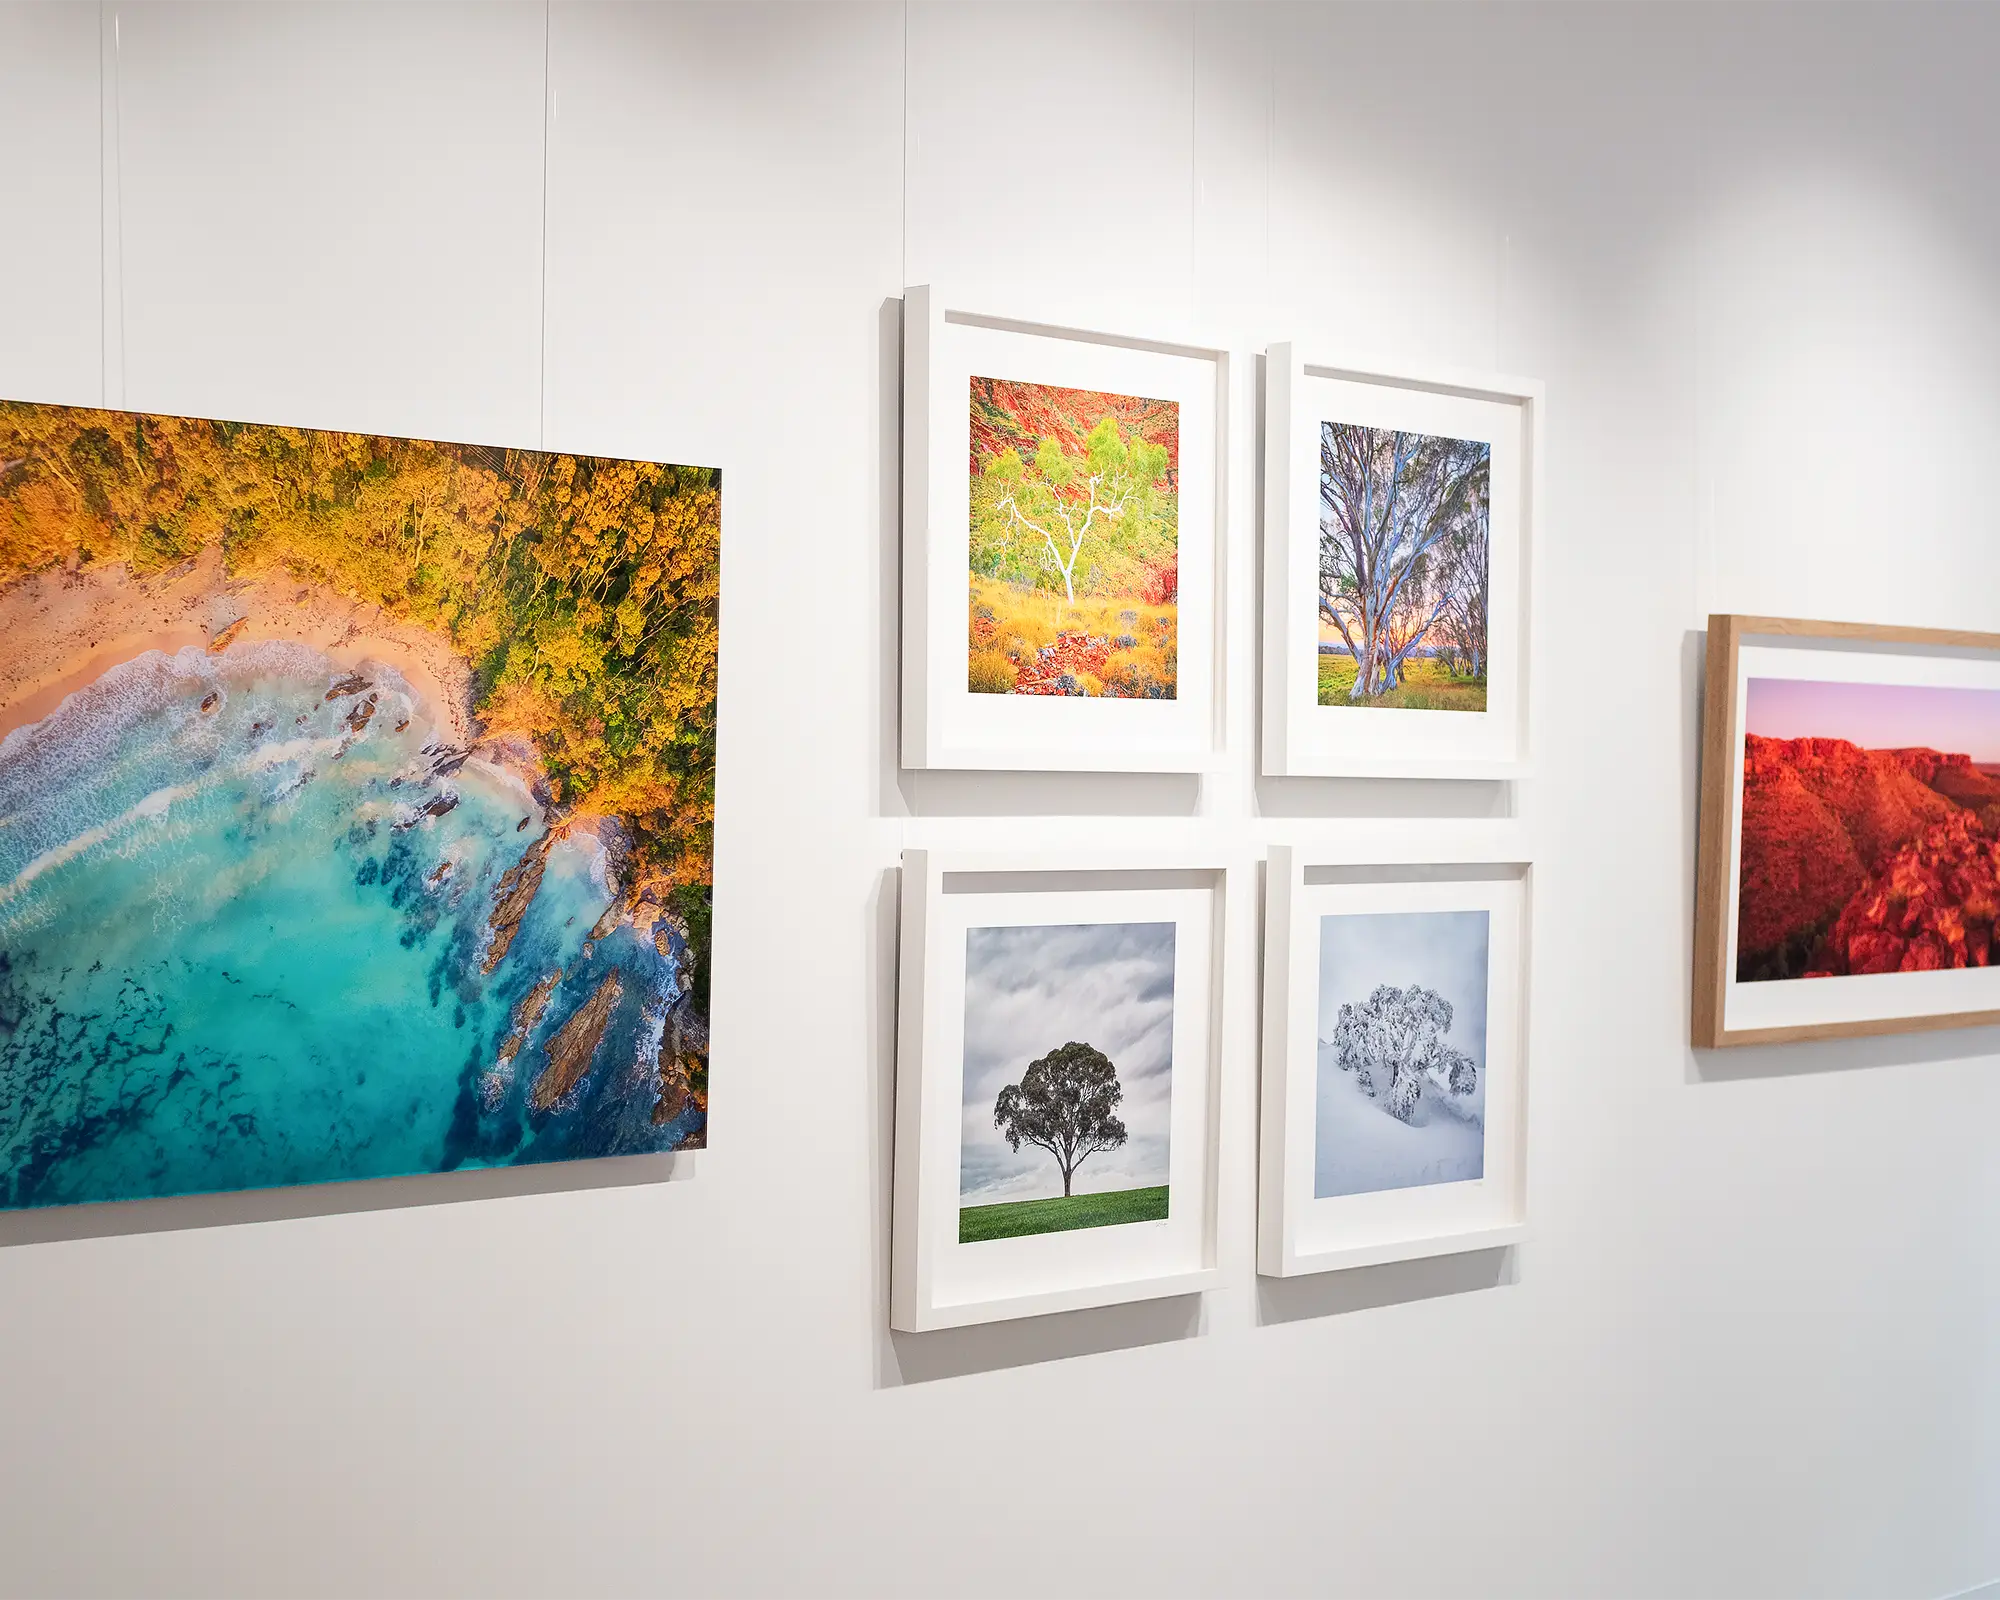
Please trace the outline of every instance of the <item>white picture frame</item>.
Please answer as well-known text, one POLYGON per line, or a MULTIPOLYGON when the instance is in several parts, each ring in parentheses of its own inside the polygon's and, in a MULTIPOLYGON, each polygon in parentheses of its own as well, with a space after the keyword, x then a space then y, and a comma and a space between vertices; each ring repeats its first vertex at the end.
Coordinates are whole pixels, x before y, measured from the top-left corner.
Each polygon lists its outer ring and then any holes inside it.
POLYGON ((1275 844, 1267 857, 1258 1261, 1262 1275, 1285 1277, 1512 1245, 1525 1238, 1532 862, 1521 836, 1506 826, 1446 830, 1427 823, 1423 830, 1392 826, 1342 840, 1337 849, 1275 844), (1487 911, 1483 1164, 1480 1176, 1456 1181, 1426 1181, 1316 1197, 1315 1176, 1319 1127, 1321 918, 1441 909, 1487 911))
POLYGON ((1179 772, 1214 771, 1224 759, 1224 570, 1229 352, 1222 347, 1001 317, 958 307, 934 286, 914 286, 904 297, 901 764, 910 769, 1179 772), (968 685, 970 537, 970 380, 976 376, 1169 399, 1179 406, 1175 695, 1171 700, 973 692, 968 685))
POLYGON ((1544 409, 1543 386, 1534 380, 1449 370, 1420 371, 1325 360, 1288 342, 1269 345, 1265 356, 1264 585, 1262 772, 1265 776, 1333 776, 1519 779, 1529 766, 1534 653, 1535 577, 1544 409), (1484 710, 1423 710, 1319 704, 1320 437, 1324 423, 1341 423, 1486 442, 1490 447, 1488 658, 1484 710))
POLYGON ((910 849, 903 858, 890 1321, 897 1331, 917 1332, 1199 1292, 1217 1286, 1223 976, 1230 880, 1239 867, 1214 852, 1160 852, 1132 858, 960 853, 910 849), (1166 1215, 1161 1219, 965 1241, 962 1211, 966 1140, 967 970, 972 929, 1173 923, 1172 1050, 1166 1215))

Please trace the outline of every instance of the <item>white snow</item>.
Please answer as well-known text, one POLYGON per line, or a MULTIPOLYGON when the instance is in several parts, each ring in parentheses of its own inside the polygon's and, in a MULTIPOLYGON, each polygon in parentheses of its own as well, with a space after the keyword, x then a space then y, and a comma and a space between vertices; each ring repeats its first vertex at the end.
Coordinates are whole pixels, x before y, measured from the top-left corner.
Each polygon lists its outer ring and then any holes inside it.
POLYGON ((1319 1198, 1473 1179, 1483 1176, 1484 1070, 1474 1093, 1459 1100, 1440 1095, 1428 1084, 1410 1123, 1402 1123, 1360 1088, 1355 1074, 1341 1069, 1335 1046, 1319 1046, 1314 1195, 1319 1198))

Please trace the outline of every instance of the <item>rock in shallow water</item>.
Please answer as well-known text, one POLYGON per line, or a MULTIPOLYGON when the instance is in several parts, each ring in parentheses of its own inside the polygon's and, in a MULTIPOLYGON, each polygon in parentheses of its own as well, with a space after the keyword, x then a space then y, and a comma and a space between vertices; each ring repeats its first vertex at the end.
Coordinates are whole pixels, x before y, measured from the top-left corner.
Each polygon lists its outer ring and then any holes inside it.
POLYGON ((516 1006, 512 1018, 513 1026, 496 1059, 494 1071, 500 1073, 509 1071, 515 1058, 540 1019, 554 990, 562 978, 562 970, 558 968, 545 976, 516 1006))
POLYGON ((556 837, 550 832, 530 846, 518 862, 504 873, 495 889, 494 908, 489 919, 487 952, 481 966, 482 975, 490 975, 505 957, 540 886, 546 867, 547 854, 556 837))
POLYGON ((447 791, 434 797, 417 810, 415 814, 406 821, 395 822, 391 830, 398 832, 405 831, 428 819, 440 817, 454 810, 460 802, 458 794, 447 791))
POLYGON ((550 1111, 587 1073, 610 1018, 624 991, 620 976, 614 972, 606 976, 592 994, 552 1038, 546 1047, 547 1065, 537 1079, 530 1096, 530 1108, 538 1113, 550 1111))

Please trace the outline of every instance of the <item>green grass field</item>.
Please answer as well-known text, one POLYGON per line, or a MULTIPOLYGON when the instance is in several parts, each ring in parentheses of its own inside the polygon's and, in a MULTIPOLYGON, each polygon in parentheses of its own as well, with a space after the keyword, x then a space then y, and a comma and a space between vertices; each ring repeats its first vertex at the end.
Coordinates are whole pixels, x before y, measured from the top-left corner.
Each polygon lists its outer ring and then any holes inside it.
POLYGON ((1318 658, 1318 703, 1322 705, 1478 712, 1486 710, 1487 686, 1484 679, 1453 678, 1439 662, 1425 656, 1406 661, 1401 685, 1382 697, 1351 702, 1347 697, 1355 679, 1355 660, 1345 653, 1321 654, 1318 658))
POLYGON ((1168 1186, 960 1208, 959 1240, 963 1243, 1165 1219, 1168 1215, 1168 1186))

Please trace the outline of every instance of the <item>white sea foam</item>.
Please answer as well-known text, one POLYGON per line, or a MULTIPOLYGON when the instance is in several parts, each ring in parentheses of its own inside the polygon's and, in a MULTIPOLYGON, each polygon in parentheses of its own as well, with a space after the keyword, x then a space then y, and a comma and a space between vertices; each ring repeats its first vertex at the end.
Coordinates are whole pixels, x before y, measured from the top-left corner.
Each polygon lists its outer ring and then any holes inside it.
MULTIPOLYGON (((340 776, 357 797, 432 735, 423 701, 394 666, 369 660, 357 667, 342 665, 320 650, 291 641, 270 640, 235 646, 217 657, 198 647, 140 652, 69 695, 49 716, 10 733, 0 745, 0 930, 18 930, 43 896, 29 889, 59 867, 98 852, 136 861, 200 824, 182 802, 199 793, 248 781, 267 803, 291 808, 315 777, 340 776), (376 700, 374 716, 358 734, 346 725, 355 697, 324 698, 331 685, 359 671, 376 700), (338 769, 324 763, 345 756, 338 769)), ((164 873, 152 879, 155 919, 179 920, 184 895, 212 898, 213 876, 174 885, 164 873)), ((361 809, 397 816, 407 808, 364 801, 361 809)))
POLYGON ((0 890, 2 902, 54 867, 130 832, 140 822, 161 822, 176 799, 212 777, 268 775, 277 781, 270 800, 283 800, 304 786, 315 764, 383 731, 419 704, 404 678, 392 667, 370 663, 364 672, 378 699, 376 718, 359 737, 344 725, 348 706, 323 700, 324 689, 349 672, 320 650, 291 641, 267 640, 234 647, 217 657, 194 645, 175 652, 141 651, 70 694, 45 719, 11 731, 0 744, 0 819, 9 841, 0 858, 14 875, 0 890), (107 817, 121 787, 148 791, 135 804, 107 817))
MULTIPOLYGON (((356 669, 343 668, 322 650, 291 640, 265 640, 237 644, 218 657, 198 646, 188 645, 170 655, 155 648, 109 667, 100 677, 70 693, 47 717, 12 730, 0 742, 0 770, 21 758, 62 750, 86 755, 135 721, 193 693, 241 691, 272 678, 333 681, 356 669)), ((371 688, 393 700, 396 716, 414 716, 423 701, 396 666, 370 659, 364 663, 371 688)))
POLYGON ((154 791, 110 821, 88 829, 61 843, 44 850, 25 865, 10 883, 0 888, 0 904, 5 904, 36 878, 97 846, 107 843, 138 822, 165 819, 173 803, 199 793, 203 785, 190 784, 169 787, 154 791))
POLYGON ((488 760, 476 754, 469 757, 461 772, 472 772, 512 798, 517 799, 533 815, 539 815, 542 809, 526 780, 510 766, 488 760))
POLYGON ((647 1004, 642 1011, 640 1027, 635 1054, 635 1062, 646 1077, 657 1073, 666 1020, 665 1011, 656 1004, 647 1004))
POLYGON ((302 767, 274 788, 269 797, 273 804, 286 800, 301 791, 314 775, 314 769, 302 767))
POLYGON ((555 851, 583 857, 582 866, 594 888, 608 899, 616 898, 617 888, 610 873, 610 855, 603 841, 592 828, 574 828, 556 843, 555 851))
POLYGON ((245 772, 267 771, 276 766, 295 761, 306 760, 338 750, 341 740, 330 737, 319 738, 299 737, 258 745, 247 753, 241 765, 245 772))

